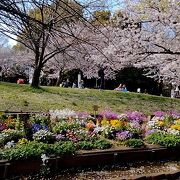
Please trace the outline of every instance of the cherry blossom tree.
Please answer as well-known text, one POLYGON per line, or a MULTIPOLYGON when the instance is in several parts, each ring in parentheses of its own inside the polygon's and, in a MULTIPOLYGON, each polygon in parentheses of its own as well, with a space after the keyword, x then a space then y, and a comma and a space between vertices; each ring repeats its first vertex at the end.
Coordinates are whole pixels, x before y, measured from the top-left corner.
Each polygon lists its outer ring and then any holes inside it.
POLYGON ((175 1, 158 1, 152 0, 150 1, 127 1, 126 9, 123 9, 121 16, 111 17, 112 22, 113 23, 105 26, 99 26, 100 30, 109 38, 102 37, 101 34, 96 33, 93 38, 96 39, 97 47, 102 50, 98 52, 96 48, 90 47, 88 57, 89 58, 83 59, 88 62, 89 66, 85 73, 88 77, 97 76, 97 70, 101 67, 108 71, 105 73, 107 77, 113 77, 115 71, 120 69, 129 65, 133 65, 137 67, 148 69, 150 71, 145 75, 158 79, 161 77, 168 82, 175 82, 180 85, 180 51, 179 53, 180 45, 180 5, 175 1))
POLYGON ((23 51, 18 51, 18 52, 13 50, 13 49, 6 47, 2 48, 0 48, 0 62, 3 75, 3 76, 5 79, 14 77, 18 78, 23 77, 27 79, 28 79, 29 73, 29 67, 31 67, 33 63, 33 60, 31 56, 27 56, 30 55, 23 51))
MULTIPOLYGON (((79 37, 74 35, 72 30, 77 22, 81 22, 87 28, 92 28, 93 26, 83 17, 82 10, 85 6, 80 5, 77 1, 59 0, 44 0, 40 1, 32 0, 23 0, 19 1, 15 0, 5 0, 0 2, 0 32, 8 37, 17 41, 24 45, 27 49, 33 53, 34 59, 33 68, 34 66, 34 71, 31 86, 37 87, 39 83, 39 79, 41 71, 46 63, 52 58, 59 53, 63 53, 67 49, 79 41, 83 41, 79 37), (71 6, 72 2, 75 6, 71 6)), ((79 29, 78 35, 83 31, 79 29)), ((83 29, 85 27, 81 26, 83 29)))
POLYGON ((154 74, 159 77, 163 76, 165 80, 167 80, 171 82, 174 81, 180 85, 180 42, 180 4, 175 1, 157 1, 153 0, 149 3, 145 1, 139 9, 137 3, 128 3, 126 14, 127 16, 127 20, 125 23, 129 25, 121 32, 125 38, 123 44, 120 44, 120 48, 124 44, 128 49, 128 60, 137 66, 146 67, 152 67, 151 69, 153 72, 153 67, 155 67, 159 70, 158 74, 154 74), (138 28, 137 25, 141 25, 138 28))

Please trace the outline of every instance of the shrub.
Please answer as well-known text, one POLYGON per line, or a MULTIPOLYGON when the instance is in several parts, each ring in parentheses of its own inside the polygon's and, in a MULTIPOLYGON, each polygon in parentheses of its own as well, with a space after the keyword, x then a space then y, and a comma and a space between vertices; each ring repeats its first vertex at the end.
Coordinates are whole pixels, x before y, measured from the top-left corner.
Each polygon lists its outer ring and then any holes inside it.
POLYGON ((33 142, 31 142, 27 144, 16 145, 15 147, 7 149, 2 150, 0 154, 0 158, 3 159, 15 160, 19 160, 31 158, 40 158, 42 154, 44 154, 50 151, 51 148, 50 147, 48 144, 33 142))
POLYGON ((50 120, 48 116, 49 115, 43 114, 34 114, 36 115, 31 115, 30 117, 30 121, 32 124, 36 124, 45 125, 43 126, 48 125, 50 124, 50 120))
POLYGON ((25 137, 25 133, 22 131, 20 131, 12 129, 7 129, 9 130, 5 130, 1 133, 0 134, 0 146, 1 146, 5 145, 8 141, 12 141, 12 140, 16 142, 20 139, 24 137, 25 137))
POLYGON ((126 146, 136 148, 144 146, 144 144, 143 140, 139 139, 137 139, 131 138, 133 139, 129 139, 124 142, 124 143, 126 146))
POLYGON ((155 132, 148 136, 147 137, 146 139, 148 143, 161 145, 167 147, 180 147, 180 137, 172 134, 170 134, 159 132, 155 132))
POLYGON ((76 149, 76 147, 74 143, 70 141, 64 141, 62 142, 58 142, 53 145, 53 153, 57 155, 71 155, 75 153, 76 149))
POLYGON ((94 142, 94 148, 101 149, 107 149, 112 147, 112 143, 108 142, 110 141, 104 140, 98 140, 94 142))
POLYGON ((90 150, 93 149, 93 143, 91 142, 85 141, 81 141, 76 144, 78 149, 86 150, 90 150))

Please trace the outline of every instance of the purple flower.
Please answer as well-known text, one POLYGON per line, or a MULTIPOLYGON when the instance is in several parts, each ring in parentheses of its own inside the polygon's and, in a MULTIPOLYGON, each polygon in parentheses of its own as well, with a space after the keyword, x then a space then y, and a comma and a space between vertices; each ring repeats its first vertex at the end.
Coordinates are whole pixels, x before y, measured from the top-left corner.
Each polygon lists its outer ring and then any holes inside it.
POLYGON ((42 129, 48 131, 49 129, 47 125, 43 125, 45 126, 38 124, 33 124, 32 126, 32 130, 33 134, 42 129))
POLYGON ((156 117, 164 117, 166 114, 166 112, 162 111, 157 111, 153 113, 156 117))
POLYGON ((89 114, 88 112, 79 112, 77 114, 79 119, 80 118, 86 118, 90 115, 89 114))
POLYGON ((65 139, 65 135, 61 134, 57 134, 55 138, 56 138, 57 141, 60 141, 65 139))
POLYGON ((168 114, 170 116, 174 118, 172 119, 176 119, 180 118, 180 113, 179 113, 175 111, 169 111, 168 114))
POLYGON ((49 127, 46 125, 42 126, 42 130, 43 129, 47 131, 49 130, 49 127))
POLYGON ((3 123, 1 123, 0 126, 0 131, 2 131, 6 129, 7 129, 7 125, 3 123))
POLYGON ((99 117, 101 120, 104 116, 105 117, 109 120, 113 120, 118 118, 118 114, 113 112, 109 110, 105 110, 99 113, 99 117))
POLYGON ((32 126, 32 130, 33 134, 40 130, 42 127, 41 125, 37 124, 33 124, 32 126))
POLYGON ((133 112, 126 112, 126 116, 127 115, 129 121, 134 122, 142 123, 145 119, 146 118, 144 114, 140 112, 135 111, 133 112))
POLYGON ((125 140, 132 137, 133 134, 129 131, 124 131, 116 133, 116 138, 119 140, 125 140))
POLYGON ((69 140, 74 142, 78 142, 78 138, 74 137, 69 137, 69 140))
POLYGON ((153 133, 157 131, 158 130, 153 129, 152 130, 148 130, 145 132, 145 136, 148 136, 153 133))
POLYGON ((141 129, 141 124, 140 126, 139 122, 135 121, 132 121, 132 123, 130 123, 131 128, 137 129, 141 129))

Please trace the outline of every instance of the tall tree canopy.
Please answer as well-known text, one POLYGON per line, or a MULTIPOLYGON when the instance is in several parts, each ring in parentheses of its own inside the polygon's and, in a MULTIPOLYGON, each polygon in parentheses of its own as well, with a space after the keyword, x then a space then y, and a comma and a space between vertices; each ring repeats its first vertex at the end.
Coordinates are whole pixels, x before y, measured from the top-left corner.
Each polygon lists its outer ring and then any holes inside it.
POLYGON ((34 72, 33 77, 31 85, 37 87, 39 83, 40 72, 47 61, 57 54, 63 52, 74 44, 84 41, 82 39, 78 38, 79 34, 83 31, 84 27, 91 26, 87 22, 82 13, 83 11, 82 6, 74 1, 64 0, 23 0, 19 1, 15 0, 5 0, 0 2, 0 33, 1 33, 13 39, 14 35, 16 37, 15 40, 22 44, 29 50, 33 53, 34 57, 34 64, 33 62, 34 72), (80 28, 74 28, 74 24, 81 24, 80 28))

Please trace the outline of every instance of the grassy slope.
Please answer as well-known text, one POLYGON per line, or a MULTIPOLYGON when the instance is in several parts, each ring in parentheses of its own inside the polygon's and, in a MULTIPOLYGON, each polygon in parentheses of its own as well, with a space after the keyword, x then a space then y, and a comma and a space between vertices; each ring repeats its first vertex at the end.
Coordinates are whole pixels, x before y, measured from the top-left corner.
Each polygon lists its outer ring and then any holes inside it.
POLYGON ((46 111, 50 109, 60 109, 67 108, 75 110, 84 111, 88 111, 92 114, 92 106, 96 104, 100 106, 100 110, 107 108, 111 108, 114 112, 123 112, 126 110, 137 110, 141 111, 145 113, 151 113, 157 110, 168 110, 172 109, 180 112, 180 99, 174 99, 143 94, 131 93, 123 93, 115 91, 111 91, 107 90, 101 91, 93 89, 77 89, 54 87, 42 87, 39 89, 33 89, 27 85, 18 85, 10 83, 4 83, 0 82, 0 110, 19 111, 46 111))

